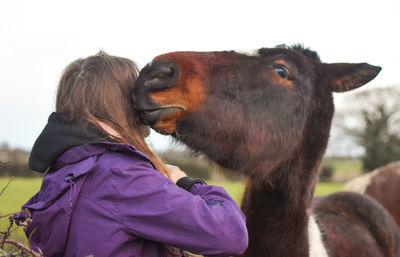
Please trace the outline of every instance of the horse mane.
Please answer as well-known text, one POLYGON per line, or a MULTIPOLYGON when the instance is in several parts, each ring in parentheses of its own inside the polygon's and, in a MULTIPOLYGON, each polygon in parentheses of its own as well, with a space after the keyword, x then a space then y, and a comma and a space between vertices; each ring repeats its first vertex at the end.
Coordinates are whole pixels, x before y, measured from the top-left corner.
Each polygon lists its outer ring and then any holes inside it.
POLYGON ((301 54, 310 59, 320 61, 320 58, 317 52, 310 49, 311 48, 305 47, 304 46, 304 45, 300 43, 299 43, 288 46, 288 45, 283 44, 275 46, 278 48, 282 48, 286 49, 293 50, 301 54))

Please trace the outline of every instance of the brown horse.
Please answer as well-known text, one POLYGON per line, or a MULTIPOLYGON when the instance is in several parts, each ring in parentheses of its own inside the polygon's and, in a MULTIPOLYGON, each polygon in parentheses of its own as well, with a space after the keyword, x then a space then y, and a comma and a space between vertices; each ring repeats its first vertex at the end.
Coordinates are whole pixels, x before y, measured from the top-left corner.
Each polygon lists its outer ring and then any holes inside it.
POLYGON ((144 121, 160 133, 170 134, 197 152, 203 153, 209 158, 222 166, 244 174, 249 177, 242 208, 246 215, 250 241, 244 256, 255 257, 277 257, 336 256, 345 257, 349 256, 388 257, 400 256, 400 236, 392 217, 374 200, 357 193, 338 193, 313 201, 313 194, 322 158, 326 148, 334 110, 332 92, 343 92, 359 87, 373 79, 382 68, 363 63, 357 64, 342 63, 328 64, 321 62, 317 53, 299 46, 289 47, 263 48, 251 55, 234 52, 176 52, 158 56, 142 70, 133 88, 135 106, 144 121))
POLYGON ((400 181, 400 162, 394 162, 388 164, 362 176, 353 179, 346 184, 344 190, 347 191, 352 191, 367 195, 373 198, 382 204, 389 212, 393 217, 400 228, 400 187, 399 189, 400 181))

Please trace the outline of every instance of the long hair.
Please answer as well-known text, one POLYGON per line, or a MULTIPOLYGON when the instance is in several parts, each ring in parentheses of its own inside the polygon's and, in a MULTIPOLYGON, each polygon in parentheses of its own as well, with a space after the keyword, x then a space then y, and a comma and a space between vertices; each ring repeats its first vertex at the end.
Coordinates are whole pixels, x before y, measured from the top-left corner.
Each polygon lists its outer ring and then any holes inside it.
MULTIPOLYGON (((134 62, 126 58, 111 56, 101 50, 98 54, 83 59, 79 59, 73 62, 65 69, 60 81, 57 92, 56 103, 56 112, 64 118, 68 122, 77 124, 79 126, 85 126, 89 123, 117 142, 130 144, 143 153, 150 159, 158 171, 170 179, 171 178, 164 164, 148 147, 144 139, 148 133, 148 128, 140 123, 139 118, 133 108, 133 104, 131 96, 131 87, 137 78, 138 74, 138 68, 134 62), (117 132, 119 136, 111 135, 105 131, 99 122, 107 125, 117 132)), ((183 256, 183 252, 176 248, 166 245, 165 246, 169 256, 183 256)), ((188 252, 185 256, 192 256, 188 252)))
POLYGON ((133 106, 130 89, 138 75, 138 69, 135 63, 128 59, 109 55, 102 51, 97 54, 83 59, 78 59, 66 67, 59 83, 56 100, 56 112, 69 122, 82 126, 90 122, 107 135, 107 133, 98 122, 102 122, 116 131, 120 135, 117 137, 109 135, 112 140, 121 143, 127 143, 134 146, 138 150, 145 154, 152 162, 158 171, 169 178, 170 177, 163 162, 149 149, 144 139, 149 130, 145 126, 141 124, 133 106))
MULTIPOLYGON (((121 143, 127 143, 134 146, 138 150, 145 154, 152 162, 158 171, 170 179, 170 176, 164 164, 149 148, 144 139, 148 133, 148 128, 140 123, 138 116, 134 110, 131 96, 130 89, 138 75, 138 68, 134 62, 126 58, 111 56, 100 50, 99 54, 82 59, 78 59, 66 67, 60 81, 57 92, 56 101, 56 112, 60 115, 68 122, 76 124, 79 126, 85 126, 89 123, 110 137, 113 141, 121 143), (111 135, 105 131, 99 122, 105 124, 118 133, 118 136, 111 135)), ((169 256, 182 256, 182 252, 179 249, 166 245, 165 246, 169 256)))

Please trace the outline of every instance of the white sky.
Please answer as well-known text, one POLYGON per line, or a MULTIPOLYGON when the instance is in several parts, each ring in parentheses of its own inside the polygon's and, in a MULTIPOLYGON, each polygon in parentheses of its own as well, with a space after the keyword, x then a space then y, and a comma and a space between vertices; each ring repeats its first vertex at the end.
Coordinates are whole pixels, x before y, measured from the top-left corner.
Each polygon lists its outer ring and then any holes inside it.
MULTIPOLYGON (((0 142, 6 142, 15 147, 21 147, 29 150, 46 123, 48 115, 54 110, 55 93, 59 77, 64 67, 77 58, 93 55, 101 48, 110 54, 131 58, 142 67, 156 55, 166 52, 182 50, 206 51, 212 50, 252 49, 272 46, 283 43, 288 44, 301 43, 317 51, 324 62, 366 62, 383 67, 383 71, 366 88, 391 84, 400 84, 400 0, 370 0, 302 1, 243 1, 226 0, 179 1, 175 0, 161 1, 142 0, 138 1, 38 1, 0 1, 0 142)), ((153 132, 149 139, 157 149, 166 149, 170 143, 168 139, 153 132)))

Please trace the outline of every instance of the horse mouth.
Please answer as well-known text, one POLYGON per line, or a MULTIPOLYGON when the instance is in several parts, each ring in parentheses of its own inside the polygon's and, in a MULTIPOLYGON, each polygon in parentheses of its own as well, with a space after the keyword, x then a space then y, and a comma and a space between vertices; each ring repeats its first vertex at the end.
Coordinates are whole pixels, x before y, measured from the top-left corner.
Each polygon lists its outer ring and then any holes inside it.
POLYGON ((166 117, 172 116, 176 113, 185 111, 183 107, 173 106, 171 107, 164 107, 153 109, 142 110, 138 110, 139 115, 142 121, 145 125, 148 125, 154 128, 154 127, 159 120, 161 120, 166 117))

